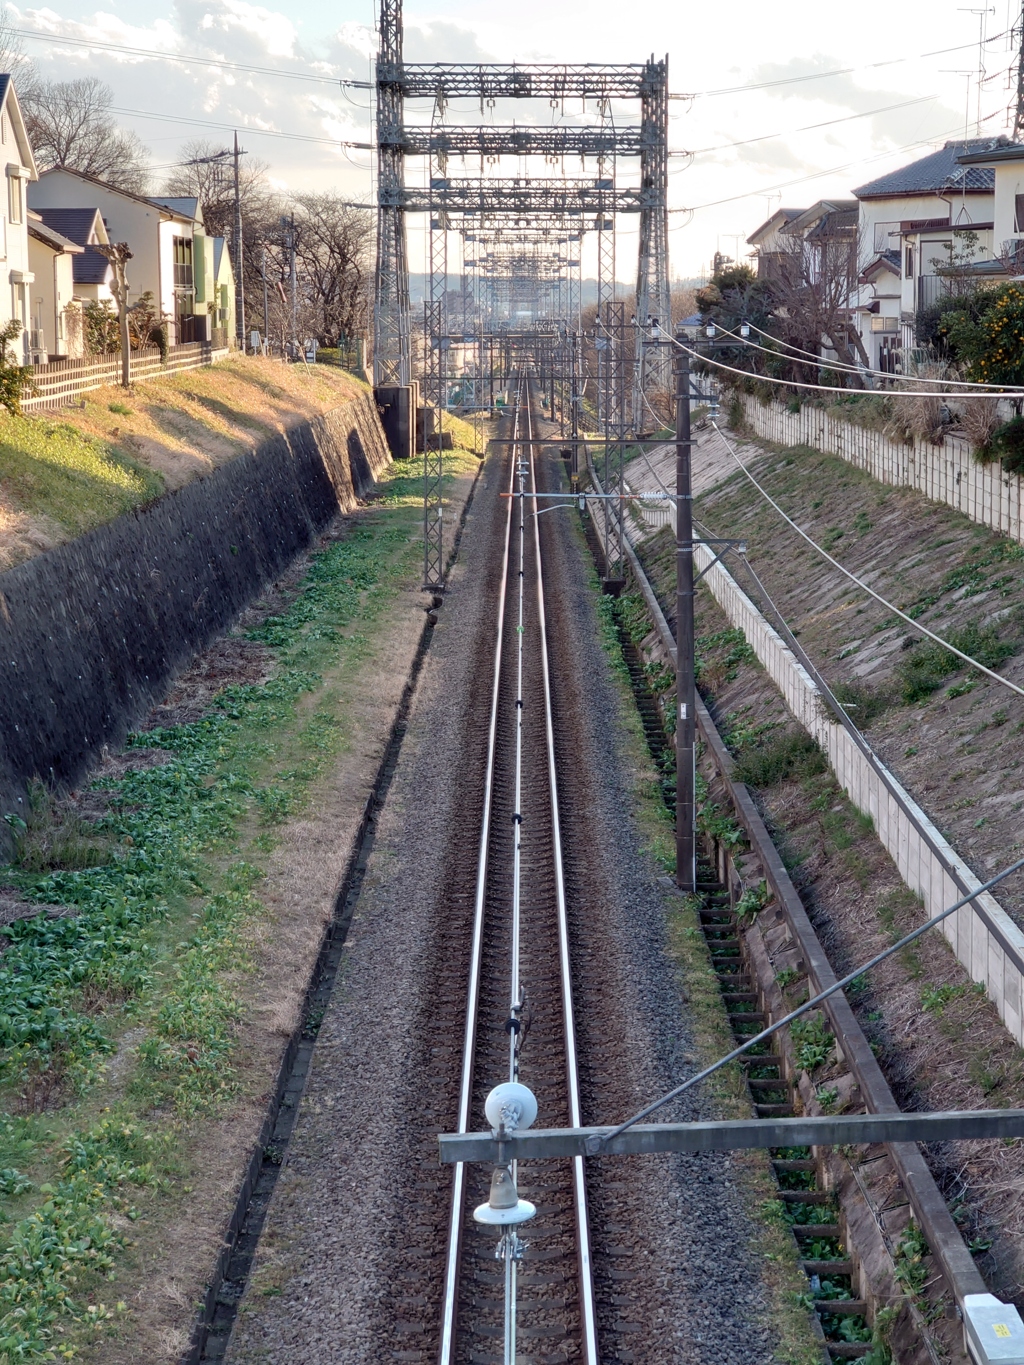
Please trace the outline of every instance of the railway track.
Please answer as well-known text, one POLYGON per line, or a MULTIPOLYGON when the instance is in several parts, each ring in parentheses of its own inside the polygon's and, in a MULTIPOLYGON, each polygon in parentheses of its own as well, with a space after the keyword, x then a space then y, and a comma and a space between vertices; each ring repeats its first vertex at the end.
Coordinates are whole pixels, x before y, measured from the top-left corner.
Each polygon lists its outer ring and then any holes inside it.
MULTIPOLYGON (((541 545, 529 383, 519 380, 513 425, 503 557, 494 631, 494 660, 458 1105, 458 1130, 467 1131, 495 1083, 519 1080, 536 1094, 543 1123, 578 1125, 581 1121, 567 915, 541 545)), ((474 1206, 487 1202, 490 1172, 477 1168, 455 1167, 447 1237, 439 1361, 443 1364, 518 1360, 517 1342, 533 1361, 579 1360, 597 1365, 597 1330, 583 1161, 547 1162, 515 1172, 521 1195, 537 1205, 536 1217, 522 1229, 522 1247, 511 1237, 502 1238, 503 1259, 496 1259, 497 1230, 473 1221, 474 1206)))

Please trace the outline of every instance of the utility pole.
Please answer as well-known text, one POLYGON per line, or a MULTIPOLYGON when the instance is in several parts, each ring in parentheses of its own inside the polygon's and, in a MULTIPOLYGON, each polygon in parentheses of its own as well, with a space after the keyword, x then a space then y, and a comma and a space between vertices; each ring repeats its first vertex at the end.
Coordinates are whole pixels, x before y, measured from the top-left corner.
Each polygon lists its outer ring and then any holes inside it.
POLYGON ((298 351, 298 304, 295 225, 294 213, 290 218, 289 248, 290 254, 290 288, 291 310, 291 341, 297 359, 298 351))
POLYGON ((1016 89, 1013 124, 1010 136, 1013 141, 1018 141, 1024 132, 1024 7, 1023 5, 1013 30, 1013 40, 1017 45, 1018 52, 1016 89))
POLYGON ((690 407, 690 359, 687 351, 680 348, 676 352, 675 425, 676 445, 676 694, 677 706, 675 736, 676 760, 676 832, 677 884, 685 894, 696 892, 696 814, 695 789, 696 711, 694 617, 694 557, 692 503, 690 407))
POLYGON ((269 330, 269 301, 267 276, 266 247, 264 242, 262 249, 262 273, 263 295, 263 319, 264 353, 268 354, 269 330))
POLYGON ((239 148, 237 131, 235 131, 233 150, 234 174, 234 246, 236 333, 239 345, 244 353, 245 347, 245 305, 244 282, 244 250, 240 184, 240 157, 246 153, 239 148))

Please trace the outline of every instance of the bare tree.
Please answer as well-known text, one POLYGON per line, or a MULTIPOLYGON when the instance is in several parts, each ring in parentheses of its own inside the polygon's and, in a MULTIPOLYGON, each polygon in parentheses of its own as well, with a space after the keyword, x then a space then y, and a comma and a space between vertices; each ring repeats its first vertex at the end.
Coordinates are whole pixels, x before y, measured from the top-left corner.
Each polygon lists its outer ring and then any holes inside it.
MULTIPOLYGON (((167 195, 196 197, 200 204, 207 235, 230 241, 233 267, 238 278, 235 237, 234 167, 232 149, 201 138, 184 144, 181 162, 169 174, 163 190, 167 195)), ((268 320, 263 318, 262 270, 267 246, 279 240, 283 202, 267 181, 267 163, 246 154, 240 158, 239 185, 242 225, 243 269, 246 291, 246 313, 248 323, 268 336, 268 320)))
POLYGON ((368 297, 373 238, 373 221, 370 213, 347 206, 340 196, 327 192, 298 194, 294 200, 297 267, 307 319, 307 331, 325 344, 335 345, 340 336, 352 337, 365 329, 368 319, 368 297))
MULTIPOLYGON (((771 278, 770 287, 776 303, 774 329, 782 334, 782 339, 807 351, 818 353, 822 345, 831 348, 844 366, 870 365, 853 317, 858 274, 857 229, 855 212, 827 212, 803 238, 799 248, 787 261, 787 268, 771 278)), ((848 372, 845 379, 852 387, 862 387, 854 373, 848 372)))
POLYGON ((77 170, 134 193, 145 193, 148 180, 147 151, 136 134, 120 128, 110 113, 113 95, 109 86, 95 78, 82 78, 63 82, 49 81, 30 84, 21 98, 28 134, 41 169, 62 168, 77 170))
POLYGON ((32 62, 25 54, 21 39, 15 30, 15 25, 10 11, 6 5, 0 8, 0 72, 14 76, 19 96, 23 98, 26 92, 31 90, 37 79, 32 62))

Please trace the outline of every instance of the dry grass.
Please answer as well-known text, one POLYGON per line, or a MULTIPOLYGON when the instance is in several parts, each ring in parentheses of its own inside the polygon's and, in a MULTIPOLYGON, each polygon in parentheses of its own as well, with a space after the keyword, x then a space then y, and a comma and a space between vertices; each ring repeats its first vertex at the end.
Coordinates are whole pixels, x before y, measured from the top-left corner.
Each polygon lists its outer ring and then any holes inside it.
MULTIPOLYGON (((942 411, 946 401, 937 385, 934 392, 902 396, 898 392, 893 401, 895 413, 893 424, 898 435, 908 434, 926 440, 936 440, 944 430, 942 411)), ((907 378, 899 382, 899 390, 921 388, 917 381, 924 379, 949 379, 955 377, 951 366, 947 362, 927 361, 912 366, 907 378)), ((924 385, 924 390, 929 390, 934 386, 924 385)))
POLYGON ((971 400, 960 405, 955 416, 961 433, 972 445, 976 451, 983 451, 987 449, 993 435, 1002 420, 999 411, 999 398, 971 400))

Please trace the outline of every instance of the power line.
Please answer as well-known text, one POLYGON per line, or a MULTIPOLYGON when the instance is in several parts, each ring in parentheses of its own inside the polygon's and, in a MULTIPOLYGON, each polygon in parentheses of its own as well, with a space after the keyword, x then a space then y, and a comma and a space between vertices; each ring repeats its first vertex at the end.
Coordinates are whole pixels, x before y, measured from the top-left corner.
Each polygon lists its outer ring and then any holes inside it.
POLYGON ((284 70, 279 68, 255 66, 222 59, 207 58, 125 45, 116 43, 43 33, 29 29, 13 28, 9 31, 19 37, 42 42, 56 43, 90 49, 108 51, 146 58, 241 71, 254 74, 292 79, 352 88, 373 89, 373 85, 369 82, 284 70))
POLYGON ((752 474, 737 452, 734 446, 713 418, 711 424, 721 437, 731 455, 754 487, 782 518, 822 557, 858 587, 923 635, 952 653, 969 665, 1020 696, 1024 697, 1024 689, 976 660, 899 609, 844 566, 822 547, 789 516, 752 474))
MULTIPOLYGON (((373 150, 375 144, 317 137, 310 135, 303 135, 253 127, 249 125, 243 125, 246 135, 268 137, 350 149, 373 150)), ((112 113, 144 118, 162 122, 180 123, 189 126, 203 127, 229 131, 235 131, 239 124, 224 123, 114 106, 110 106, 112 113)))
MULTIPOLYGON (((748 321, 746 325, 761 335, 786 347, 798 355, 816 363, 821 367, 861 376, 865 375, 892 380, 893 375, 889 372, 848 364, 839 360, 827 361, 820 356, 776 337, 748 321)), ((996 390, 995 397, 1001 396, 1005 386, 979 381, 912 376, 914 382, 939 385, 959 385, 988 390, 996 390)), ((739 345, 757 350, 777 358, 789 358, 773 348, 768 348, 741 336, 716 323, 716 329, 736 340, 739 345)), ((940 393, 933 396, 948 396, 940 393)))
MULTIPOLYGON (((687 94, 670 94, 669 99, 690 100, 775 88, 843 75, 861 71, 874 70, 979 47, 976 41, 909 56, 858 66, 854 66, 761 82, 743 84, 687 94)), ((986 45, 1009 36, 1012 30, 1006 30, 985 40, 986 45)))
MULTIPOLYGON (((919 97, 876 109, 851 114, 786 131, 728 143, 713 147, 698 149, 685 154, 696 156, 718 152, 736 147, 741 147, 781 137, 789 137, 801 133, 827 127, 908 107, 913 105, 938 99, 938 95, 919 97)), ((669 153, 675 155, 684 153, 669 153)))
MULTIPOLYGON (((930 145, 940 137, 948 137, 962 130, 959 126, 940 134, 887 150, 874 156, 853 161, 768 187, 762 187, 746 192, 696 206, 669 208, 668 213, 693 213, 709 208, 740 201, 747 198, 763 196, 831 174, 836 174, 890 156, 930 145)), ((982 120, 983 124, 989 122, 1003 111, 996 111, 982 120)))
POLYGON ((602 1146, 739 1057, 780 1030, 850 985, 860 977, 921 937, 928 931, 987 892, 1024 866, 1023 858, 1011 864, 995 876, 900 939, 754 1036, 747 1039, 729 1053, 671 1090, 598 1139, 602 1146))
MULTIPOLYGON (((658 330, 675 345, 695 359, 713 367, 741 377, 746 380, 756 379, 761 382, 784 388, 797 388, 822 393, 837 393, 849 397, 852 392, 849 388, 787 380, 764 374, 755 375, 750 371, 731 366, 686 346, 658 324, 658 330)), ((1024 398, 1024 389, 1007 386, 993 393, 960 391, 946 394, 941 396, 962 400, 987 399, 996 396, 1015 398, 1024 398)), ((899 397, 923 397, 934 398, 938 396, 934 391, 899 390, 899 397)))

